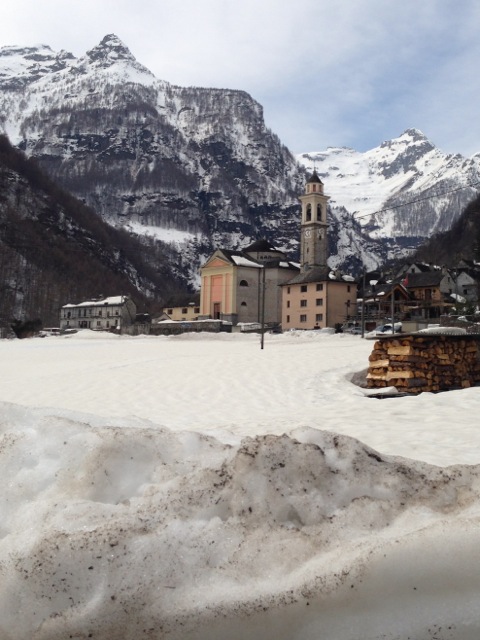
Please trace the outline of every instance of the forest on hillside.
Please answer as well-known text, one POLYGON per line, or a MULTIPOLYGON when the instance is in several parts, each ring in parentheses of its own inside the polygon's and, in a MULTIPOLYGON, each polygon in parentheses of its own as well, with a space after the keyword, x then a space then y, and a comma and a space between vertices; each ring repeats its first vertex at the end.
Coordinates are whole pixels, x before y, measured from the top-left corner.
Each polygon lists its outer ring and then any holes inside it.
POLYGON ((57 325, 59 310, 62 305, 102 296, 129 295, 134 299, 140 311, 154 311, 161 308, 172 296, 185 289, 186 285, 174 272, 174 257, 168 246, 148 239, 140 240, 123 230, 110 227, 91 209, 50 180, 35 162, 13 147, 5 136, 0 136, 0 326, 8 326, 16 320, 40 320, 43 325, 57 325))
POLYGON ((454 266, 462 259, 480 261, 480 193, 466 207, 449 231, 437 234, 417 250, 415 254, 415 260, 433 263, 439 265, 454 266))

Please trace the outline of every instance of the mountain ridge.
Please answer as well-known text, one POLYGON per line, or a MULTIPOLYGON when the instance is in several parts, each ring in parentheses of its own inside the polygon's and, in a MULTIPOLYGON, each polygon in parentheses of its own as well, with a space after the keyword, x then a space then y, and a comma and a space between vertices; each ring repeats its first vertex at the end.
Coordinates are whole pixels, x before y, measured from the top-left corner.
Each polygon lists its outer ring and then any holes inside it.
POLYGON ((425 238, 450 226, 474 193, 463 193, 440 202, 409 207, 408 216, 397 214, 407 200, 461 185, 478 173, 479 158, 467 161, 458 155, 446 158, 415 128, 365 154, 338 148, 295 157, 265 124, 262 106, 245 91, 176 86, 157 78, 140 63, 118 37, 111 33, 80 58, 46 49, 22 55, 16 49, 18 75, 11 64, 12 48, 0 50, 0 128, 57 182, 83 201, 111 225, 169 243, 175 255, 176 274, 198 287, 198 267, 216 247, 242 248, 259 238, 265 238, 296 259, 298 253, 300 214, 298 197, 303 191, 306 175, 315 165, 331 198, 330 265, 356 271, 375 267, 418 246, 425 238))

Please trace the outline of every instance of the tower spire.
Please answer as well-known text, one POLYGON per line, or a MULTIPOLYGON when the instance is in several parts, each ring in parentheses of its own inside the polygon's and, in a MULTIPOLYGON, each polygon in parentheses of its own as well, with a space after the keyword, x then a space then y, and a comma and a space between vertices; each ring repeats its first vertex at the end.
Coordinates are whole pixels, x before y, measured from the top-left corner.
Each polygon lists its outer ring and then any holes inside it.
POLYGON ((323 184, 314 166, 312 174, 305 184, 305 193, 299 198, 302 204, 301 227, 301 241, 300 254, 301 270, 306 271, 314 267, 326 267, 328 255, 327 232, 328 228, 327 215, 327 205, 329 198, 323 192, 323 184))

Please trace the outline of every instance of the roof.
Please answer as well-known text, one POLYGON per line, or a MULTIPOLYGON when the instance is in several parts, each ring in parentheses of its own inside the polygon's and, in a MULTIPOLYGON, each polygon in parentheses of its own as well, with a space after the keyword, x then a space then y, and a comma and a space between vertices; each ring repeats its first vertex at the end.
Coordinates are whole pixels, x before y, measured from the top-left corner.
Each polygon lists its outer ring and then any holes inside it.
POLYGON ((100 306, 117 306, 123 304, 128 300, 128 296, 115 296, 97 300, 86 301, 76 304, 69 303, 61 307, 63 308, 83 307, 100 306))
MULTIPOLYGON (((267 241, 263 242, 267 243, 270 247, 270 249, 263 249, 263 251, 274 251, 281 255, 275 257, 275 259, 267 262, 257 260, 244 250, 217 249, 215 253, 209 258, 208 263, 214 255, 219 253, 230 263, 236 266, 248 267, 252 268, 261 269, 265 267, 270 268, 277 268, 293 270, 299 270, 299 265, 286 259, 281 251, 272 247, 267 241)), ((262 251, 262 249, 255 249, 252 251, 262 251)), ((259 246, 263 241, 258 241, 259 246)))
POLYGON ((316 171, 316 169, 314 169, 312 174, 308 180, 307 179, 307 184, 310 183, 318 183, 323 184, 316 171))
POLYGON ((255 241, 250 245, 242 250, 245 252, 256 252, 260 251, 265 252, 278 251, 270 242, 265 239, 260 239, 255 241))
POLYGON ((282 286, 287 285, 301 284, 313 282, 331 281, 344 282, 342 276, 338 277, 335 274, 329 267, 316 267, 300 273, 292 279, 282 284, 282 286))
POLYGON ((445 274, 440 271, 436 270, 435 271, 431 271, 419 273, 410 273, 406 274, 405 278, 406 282, 405 285, 408 289, 412 288, 421 287, 427 287, 438 286, 445 275, 445 274))

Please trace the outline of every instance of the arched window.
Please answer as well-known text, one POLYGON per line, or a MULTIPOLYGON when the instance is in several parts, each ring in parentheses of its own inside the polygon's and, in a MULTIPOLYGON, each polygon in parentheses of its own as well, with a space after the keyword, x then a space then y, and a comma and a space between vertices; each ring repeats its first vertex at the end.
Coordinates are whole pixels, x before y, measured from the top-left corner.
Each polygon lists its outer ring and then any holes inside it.
POLYGON ((247 304, 244 300, 242 303, 241 301, 241 306, 244 307, 248 306, 247 305, 247 304))
POLYGON ((311 221, 312 219, 312 213, 311 204, 308 204, 306 210, 306 221, 311 221))
POLYGON ((239 284, 239 286, 243 287, 247 287, 249 286, 247 281, 245 280, 241 280, 239 284))
POLYGON ((318 204, 317 207, 317 220, 322 220, 322 208, 320 204, 318 204))

